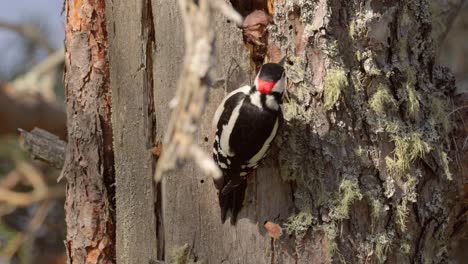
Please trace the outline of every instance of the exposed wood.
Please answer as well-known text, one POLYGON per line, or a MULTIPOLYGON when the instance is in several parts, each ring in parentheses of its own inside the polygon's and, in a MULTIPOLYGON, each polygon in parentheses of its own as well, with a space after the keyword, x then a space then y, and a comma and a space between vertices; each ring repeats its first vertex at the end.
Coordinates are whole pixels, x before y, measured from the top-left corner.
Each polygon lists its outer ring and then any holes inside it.
MULTIPOLYGON (((274 163, 271 159, 257 174, 253 183, 247 192, 248 204, 240 214, 238 224, 234 227, 227 223, 222 226, 216 192, 211 178, 205 176, 193 162, 189 162, 182 169, 167 175, 163 180, 164 200, 163 210, 165 252, 166 260, 172 260, 171 253, 187 243, 191 248, 191 259, 213 263, 228 261, 232 263, 263 263, 270 262, 270 257, 264 254, 271 248, 271 238, 262 226, 266 220, 284 219, 288 215, 291 202, 289 186, 282 183, 277 173, 271 169, 274 163)), ((252 80, 254 74, 250 69, 249 56, 242 40, 242 31, 233 23, 218 15, 214 24, 217 33, 216 44, 216 53, 217 63, 215 67, 215 90, 211 91, 208 105, 201 120, 201 127, 196 136, 196 143, 202 146, 206 152, 211 152, 212 136, 211 119, 217 105, 227 93, 252 80)), ((169 114, 168 102, 173 98, 176 85, 175 80, 178 76, 184 50, 182 36, 183 29, 176 1, 153 1, 157 49, 154 72, 156 108, 158 131, 165 131, 169 114)), ((157 138, 161 140, 163 135, 158 133, 157 138)))
POLYGON ((116 219, 117 223, 116 236, 117 263, 156 263, 158 247, 163 244, 156 243, 157 235, 156 202, 156 190, 153 179, 155 158, 152 154, 151 150, 155 144, 156 122, 154 111, 153 86, 153 77, 152 72, 154 61, 153 53, 156 48, 151 0, 128 1, 124 0, 111 0, 106 2, 110 48, 109 52, 113 107, 112 112, 112 122, 114 134, 114 142, 116 177, 116 219))
POLYGON ((193 159, 204 173, 210 177, 217 178, 221 177, 221 172, 210 155, 201 150, 199 146, 193 142, 193 134, 197 131, 201 117, 208 99, 211 82, 210 72, 214 62, 214 51, 215 31, 212 25, 214 16, 218 11, 240 26, 242 20, 241 16, 222 0, 179 0, 179 7, 185 33, 184 41, 185 45, 184 62, 178 81, 176 94, 171 101, 172 112, 165 134, 163 142, 163 150, 157 164, 155 176, 156 181, 160 182, 163 173, 181 166, 189 158, 193 159))
POLYGON ((66 92, 68 141, 66 158, 62 173, 67 180, 65 209, 66 213, 67 235, 65 242, 68 259, 68 263, 85 263, 90 264, 115 262, 115 241, 114 172, 111 117, 111 92, 107 56, 108 48, 104 0, 70 0, 65 2, 66 25, 65 44, 65 84, 66 92))
POLYGON ((34 128, 30 133, 20 128, 20 132, 24 140, 24 146, 32 155, 33 159, 37 159, 45 162, 49 164, 58 169, 62 168, 65 160, 65 156, 66 142, 63 141, 58 137, 42 129, 38 128, 34 128))

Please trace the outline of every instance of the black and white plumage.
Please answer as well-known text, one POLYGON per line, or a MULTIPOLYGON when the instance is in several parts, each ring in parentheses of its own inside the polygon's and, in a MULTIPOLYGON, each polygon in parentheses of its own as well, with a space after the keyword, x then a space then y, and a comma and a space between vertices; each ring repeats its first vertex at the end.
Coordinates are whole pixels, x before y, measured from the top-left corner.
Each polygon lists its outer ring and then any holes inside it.
POLYGON ((227 95, 216 111, 213 121, 213 125, 216 131, 213 149, 213 158, 222 171, 222 177, 214 180, 216 186, 219 191, 219 201, 221 209, 221 219, 224 224, 227 212, 231 210, 231 224, 235 224, 244 199, 245 191, 247 184, 247 175, 254 170, 265 156, 271 144, 277 133, 281 117, 281 109, 282 97, 285 86, 285 74, 282 66, 274 63, 267 63, 262 66, 256 78, 253 86, 244 86, 235 90, 227 95))

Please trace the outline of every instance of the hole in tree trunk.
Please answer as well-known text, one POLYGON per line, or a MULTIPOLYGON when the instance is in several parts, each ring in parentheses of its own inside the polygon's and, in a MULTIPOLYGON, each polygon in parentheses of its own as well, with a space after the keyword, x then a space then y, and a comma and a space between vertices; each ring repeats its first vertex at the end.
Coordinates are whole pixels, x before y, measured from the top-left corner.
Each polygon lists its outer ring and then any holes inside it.
POLYGON ((251 63, 257 72, 263 63, 264 63, 268 48, 268 33, 266 29, 267 25, 272 22, 270 15, 271 15, 268 7, 269 3, 271 4, 274 0, 230 0, 233 7, 244 17, 243 32, 243 40, 250 52, 251 63))

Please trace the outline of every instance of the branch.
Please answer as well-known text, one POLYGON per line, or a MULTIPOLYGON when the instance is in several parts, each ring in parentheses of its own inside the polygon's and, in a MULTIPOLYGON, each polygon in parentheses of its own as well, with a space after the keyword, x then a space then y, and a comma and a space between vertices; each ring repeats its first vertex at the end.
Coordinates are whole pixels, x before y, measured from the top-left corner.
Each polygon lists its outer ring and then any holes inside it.
POLYGON ((49 102, 56 102, 56 97, 53 89, 57 78, 57 70, 64 62, 64 48, 57 50, 31 69, 26 73, 20 76, 10 83, 14 89, 11 94, 21 93, 22 96, 26 95, 40 95, 49 102))
POLYGON ((34 67, 27 73, 19 77, 12 82, 0 86, 0 125, 0 134, 15 133, 19 127, 29 130, 36 126, 41 127, 61 136, 65 137, 66 127, 66 116, 64 106, 56 101, 54 90, 52 89, 56 82, 57 67, 64 62, 64 52, 63 49, 52 54, 43 61, 34 67))
POLYGON ((30 152, 34 159, 37 159, 48 163, 57 169, 61 169, 63 166, 65 158, 66 142, 62 141, 56 136, 44 130, 38 128, 34 128, 30 133, 20 128, 20 132, 24 140, 24 147, 30 152))
POLYGON ((43 97, 39 95, 35 96, 11 96, 7 91, 13 89, 10 85, 6 85, 2 87, 0 85, 0 125, 0 134, 8 134, 15 133, 19 127, 26 129, 31 129, 37 126, 44 128, 58 135, 65 136, 66 126, 66 115, 63 106, 57 103, 46 102, 43 97))
POLYGON ((218 177, 221 173, 219 169, 209 155, 205 154, 193 141, 193 135, 197 129, 207 101, 209 89, 209 72, 214 63, 214 45, 215 37, 214 16, 216 12, 220 12, 235 22, 240 25, 242 21, 241 16, 231 7, 222 0, 178 0, 184 25, 185 39, 185 58, 175 97, 170 104, 174 107, 164 139, 162 152, 157 164, 155 180, 160 181, 163 174, 167 171, 175 168, 188 158, 193 158, 206 174, 213 177, 218 177))
POLYGON ((26 207, 35 203, 46 200, 51 200, 64 197, 65 193, 64 186, 59 185, 48 188, 44 193, 34 191, 27 193, 18 192, 6 189, 0 188, 0 202, 5 203, 17 207, 26 207))
POLYGON ((63 186, 59 185, 49 187, 44 180, 44 175, 37 169, 33 166, 25 162, 20 162, 17 166, 16 170, 18 174, 25 178, 31 185, 33 187, 33 191, 27 193, 23 192, 19 192, 8 189, 4 187, 0 187, 0 201, 16 207, 25 207, 37 202, 59 198, 64 197, 65 192, 63 186))
POLYGON ((54 51, 54 49, 50 44, 49 42, 40 31, 40 30, 33 25, 29 24, 20 25, 7 22, 3 21, 0 21, 0 28, 1 28, 15 32, 29 39, 45 50, 50 54, 54 51))

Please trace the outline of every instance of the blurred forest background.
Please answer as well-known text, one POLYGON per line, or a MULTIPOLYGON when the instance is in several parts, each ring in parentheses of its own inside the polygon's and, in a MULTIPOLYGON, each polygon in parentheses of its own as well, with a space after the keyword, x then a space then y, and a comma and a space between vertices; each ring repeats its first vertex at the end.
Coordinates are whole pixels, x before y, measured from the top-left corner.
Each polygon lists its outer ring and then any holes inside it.
MULTIPOLYGON (((28 131, 36 127, 40 127, 64 138, 66 134, 64 102, 63 74, 63 38, 64 30, 63 19, 61 15, 63 0, 18 0, 14 1, 3 1, 0 5, 0 223, 0 263, 66 263, 63 241, 65 236, 65 227, 63 207, 64 199, 64 182, 56 183, 61 171, 38 161, 33 161, 23 146, 23 140, 18 131, 19 127, 28 131)), ((458 93, 468 93, 468 5, 465 5, 447 37, 439 55, 439 63, 448 66, 456 77, 458 93)), ((464 151, 468 151, 468 142, 465 141, 464 151)))

